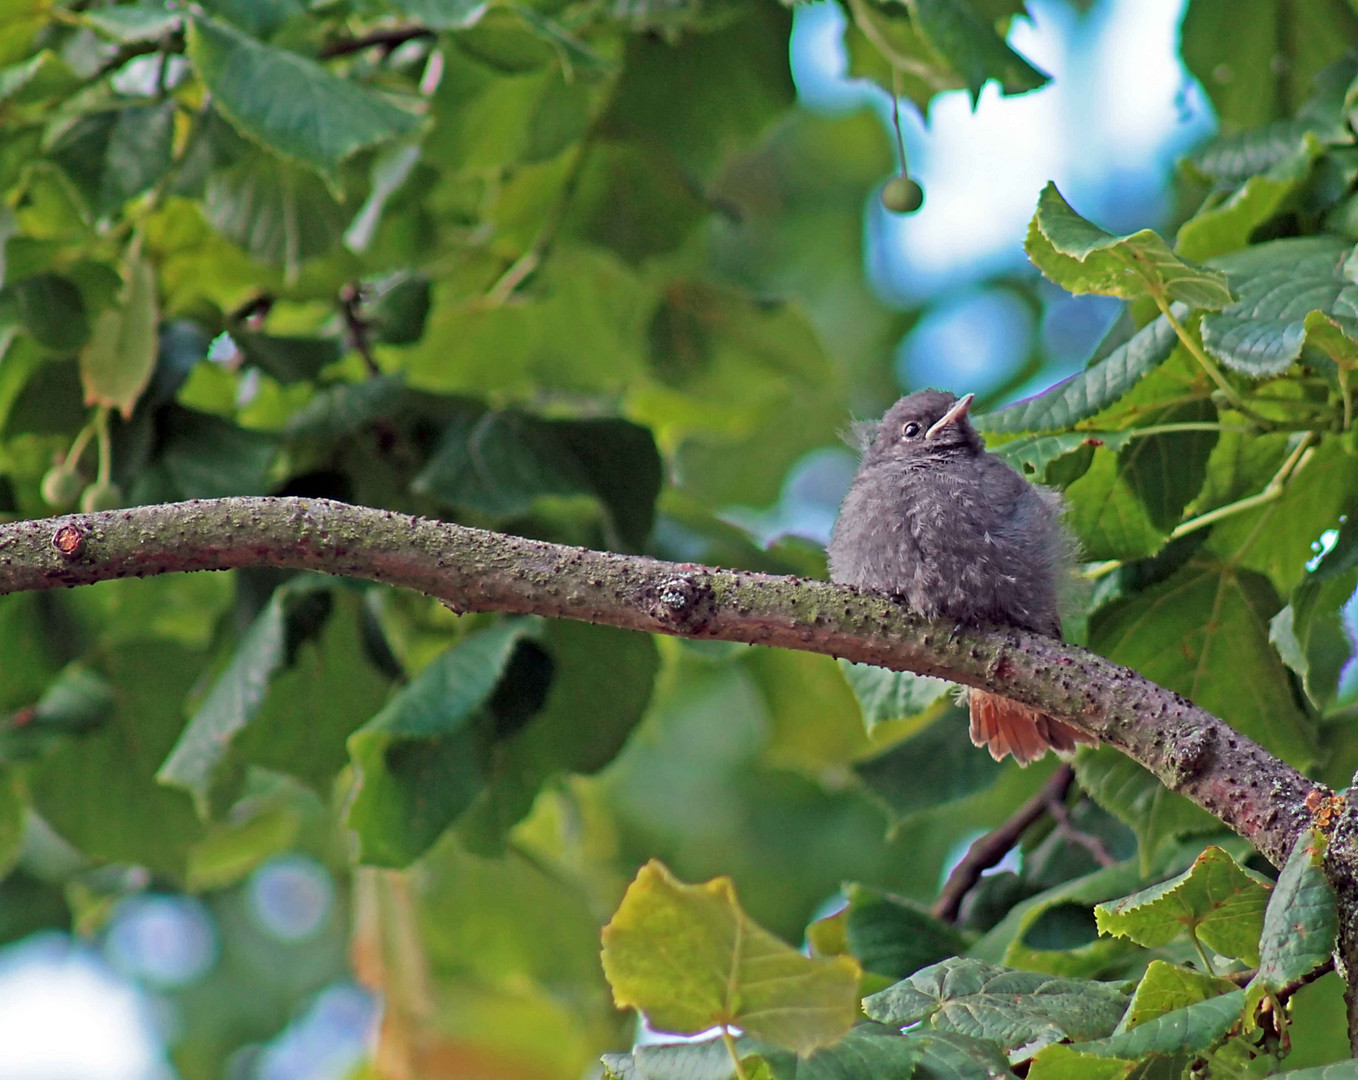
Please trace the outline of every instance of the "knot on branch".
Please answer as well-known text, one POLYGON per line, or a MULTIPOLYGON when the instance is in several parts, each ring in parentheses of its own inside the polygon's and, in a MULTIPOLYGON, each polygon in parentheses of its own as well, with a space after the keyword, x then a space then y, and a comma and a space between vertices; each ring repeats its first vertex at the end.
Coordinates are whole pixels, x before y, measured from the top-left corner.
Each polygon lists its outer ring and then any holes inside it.
POLYGON ((712 588, 704 574, 686 574, 668 579, 644 597, 652 617, 670 629, 693 633, 699 631, 710 622, 715 612, 715 599, 712 588))
POLYGON ((1212 734, 1206 730, 1194 729, 1175 735, 1168 759, 1169 776, 1165 778, 1170 790, 1176 790, 1201 773, 1211 758, 1213 747, 1212 734))
POLYGON ((75 524, 67 523, 58 528, 52 540, 53 545, 64 559, 75 559, 80 555, 84 548, 86 541, 84 531, 75 524))

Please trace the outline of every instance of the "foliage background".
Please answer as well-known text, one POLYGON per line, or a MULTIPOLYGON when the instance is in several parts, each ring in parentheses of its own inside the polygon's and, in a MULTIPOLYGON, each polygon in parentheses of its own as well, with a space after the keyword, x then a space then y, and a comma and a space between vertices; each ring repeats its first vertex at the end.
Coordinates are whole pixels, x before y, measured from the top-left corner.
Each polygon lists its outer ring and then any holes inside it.
MULTIPOLYGON (((115 505, 254 493, 322 495, 588 546, 820 577, 819 546, 790 536, 764 547, 790 472, 807 453, 834 446, 847 416, 879 413, 901 390, 889 361, 919 311, 881 300, 863 254, 883 233, 873 191, 897 166, 888 132, 872 110, 820 116, 797 109, 786 55, 793 14, 768 0, 493 3, 438 0, 165 4, 0 3, 0 513, 37 518, 96 492, 115 505), (391 47, 354 40, 395 29, 391 47)), ((349 974, 385 998, 380 1063, 390 1075, 575 1077, 632 1040, 632 1020, 613 1009, 598 961, 598 932, 641 862, 656 856, 689 882, 729 873, 749 914, 794 943, 848 881, 928 905, 960 844, 1004 818, 1051 770, 1000 768, 968 747, 954 707, 932 687, 844 672, 828 658, 636 637, 595 628, 452 615, 422 598, 259 571, 127 582, 0 601, 0 933, 11 942, 45 929, 73 930, 121 960, 165 1009, 169 1056, 180 1076, 280 1075, 278 1036, 331 1009, 355 1026, 349 974), (156 912, 201 934, 194 962, 154 964, 156 912)), ((1068 493, 1087 554, 1104 564, 1068 631, 1201 703, 1331 784, 1345 784, 1358 755, 1338 677, 1349 650, 1337 613, 1355 584, 1348 561, 1309 576, 1306 561, 1358 495, 1341 399, 1351 350, 1248 386, 1275 427, 1245 433, 1186 352, 1167 336, 1127 396, 1048 419, 1065 441, 1043 442, 1012 418, 993 421, 991 440, 1068 493), (1262 491, 1310 429, 1325 437, 1286 498, 1169 542, 1182 522, 1262 491), (1168 424, 1201 425, 1142 434, 1120 451, 1110 434, 1168 424)), ((1228 35, 1229 6, 1194 0, 1184 23, 1183 57, 1210 97, 1224 135, 1184 168, 1168 233, 1205 204, 1179 246, 1196 260, 1322 228, 1352 244, 1355 161, 1343 83, 1305 113, 1315 76, 1357 39, 1355 15, 1338 1, 1228 35)), ((986 880, 963 927, 1009 963, 1108 977, 1145 967, 1146 951, 1097 937, 1091 906, 1185 863, 1214 825, 1106 750, 1081 761, 1080 843, 1058 830, 1030 836, 1022 864, 986 880), (1116 884, 1085 885, 1116 860, 1116 884)), ((892 85, 888 58, 914 58, 903 91, 920 106, 944 88, 1034 90, 1044 77, 999 36, 1022 4, 849 5, 849 71, 892 85)), ((1290 1065, 1336 1059, 1334 976, 1312 987, 1290 1065)), ((1053 354, 1038 343, 986 391, 987 408, 1051 381, 1053 354)), ((1033 313, 1058 301, 1032 273, 1003 271, 1004 287, 1033 313)), ((1097 360, 1155 314, 1129 303, 1097 360)), ((1348 317, 1344 282, 1321 307, 1348 317)))

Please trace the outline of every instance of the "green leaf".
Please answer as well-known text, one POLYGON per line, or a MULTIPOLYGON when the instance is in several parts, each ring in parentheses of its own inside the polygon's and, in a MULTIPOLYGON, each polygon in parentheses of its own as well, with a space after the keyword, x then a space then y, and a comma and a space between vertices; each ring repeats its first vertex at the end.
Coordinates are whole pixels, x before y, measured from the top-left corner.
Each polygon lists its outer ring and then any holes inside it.
POLYGON ((964 80, 933 46, 903 4, 882 4, 869 0, 853 10, 853 18, 845 29, 844 42, 848 58, 847 75, 852 79, 871 79, 888 94, 897 94, 913 103, 924 112, 934 95, 946 90, 966 88, 964 80))
POLYGON ((653 35, 636 35, 628 41, 620 75, 599 130, 604 138, 656 143, 668 151, 677 166, 704 181, 717 171, 734 148, 749 145, 771 122, 793 104, 795 93, 785 47, 791 27, 791 15, 777 5, 756 4, 733 10, 730 18, 714 33, 689 36, 674 44, 653 35), (686 102, 683 110, 672 107, 677 99, 686 102))
POLYGON ((179 407, 164 408, 158 417, 160 461, 176 495, 181 498, 215 498, 233 495, 258 494, 265 490, 267 473, 274 457, 277 440, 267 433, 243 428, 215 416, 179 407))
POLYGON ((846 939, 849 950, 866 971, 897 979, 904 978, 924 967, 964 951, 967 943, 955 929, 916 905, 865 886, 854 884, 846 888, 848 907, 844 913, 846 939))
POLYGON ((0 877, 8 875, 21 855, 28 808, 27 790, 17 769, 3 767, 0 771, 0 877))
POLYGON ((381 709, 391 694, 390 676, 379 671, 372 660, 369 644, 364 638, 362 593, 346 590, 330 590, 335 609, 314 632, 294 618, 286 665, 272 676, 267 694, 247 726, 232 740, 232 759, 291 776, 312 788, 322 798, 329 798, 336 775, 350 762, 345 741, 351 733, 381 709))
MULTIPOLYGON (((1123 396, 1147 374, 1170 357, 1178 341, 1173 329, 1163 317, 1158 317, 1103 359, 1087 369, 1056 384, 1043 393, 975 418, 975 426, 982 432, 1010 433, 1055 431, 1067 428, 1102 411, 1123 396)), ((1182 317, 1186 309, 1176 310, 1176 317, 1182 317)))
POLYGON ((1294 200, 1321 150, 1319 142, 1313 137, 1305 140, 1297 150, 1264 172, 1250 177, 1234 191, 1225 196, 1209 196, 1207 203, 1179 228, 1174 250, 1182 257, 1200 262, 1246 246, 1253 231, 1271 219, 1294 200))
POLYGON ((0 67, 0 102, 9 102, 19 105, 60 98, 74 90, 79 84, 79 78, 66 62, 50 50, 44 48, 20 63, 0 67))
POLYGON ((1344 43, 1358 32, 1358 22, 1350 7, 1336 0, 1324 0, 1306 13, 1306 26, 1316 28, 1310 33, 1292 34, 1286 22, 1288 11, 1285 0, 1265 0, 1252 10, 1253 18, 1241 23, 1238 8, 1228 0, 1197 0, 1184 14, 1181 36, 1184 63, 1207 93, 1224 131, 1253 128, 1288 115, 1296 102, 1303 99, 1319 71, 1344 53, 1344 43))
POLYGON ((1115 451, 1120 449, 1136 434, 1134 430, 1118 432, 1090 430, 1078 430, 1059 433, 1041 433, 1025 434, 988 448, 991 453, 999 457, 1037 483, 1052 483, 1054 473, 1059 474, 1071 468, 1077 455, 1086 456, 1075 479, 1089 468, 1095 449, 1102 447, 1115 451), (1056 470, 1051 468, 1058 463, 1062 463, 1056 470))
POLYGON ((314 578, 299 578, 276 590, 246 633, 227 667, 215 680, 157 774, 159 782, 191 793, 200 816, 211 816, 215 789, 224 781, 219 769, 228 758, 233 744, 260 711, 275 674, 289 662, 289 653, 299 633, 297 616, 309 617, 317 599, 324 597, 329 586, 314 578))
POLYGON ((108 217, 117 213, 125 202, 151 189, 170 170, 173 148, 175 107, 172 99, 152 104, 129 106, 120 110, 89 113, 77 116, 69 125, 58 129, 51 142, 49 154, 71 178, 95 217, 108 217))
POLYGON ((1315 557, 1317 543, 1325 532, 1340 527, 1342 516, 1353 513, 1358 499, 1358 446, 1352 433, 1342 435, 1326 434, 1289 478, 1280 496, 1255 509, 1233 515, 1214 525, 1207 545, 1223 559, 1266 575, 1280 595, 1288 595, 1305 577, 1307 563, 1315 557))
POLYGON ((992 786, 999 777, 1003 767, 971 745, 967 709, 955 706, 946 709, 921 731, 873 757, 854 765, 854 772, 886 808, 892 820, 898 823, 915 813, 961 799, 992 786), (921 785, 918 778, 927 773, 930 777, 929 785, 921 785))
POLYGON ((1076 762, 1077 777, 1081 786, 1097 804, 1107 810, 1133 830, 1138 840, 1142 868, 1149 867, 1164 842, 1177 837, 1215 832, 1221 827, 1217 819, 1182 796, 1168 790, 1154 775, 1111 747, 1101 747, 1079 756, 1076 762))
POLYGON ((298 277, 302 263, 335 250, 341 243, 350 215, 323 180, 307 169, 253 147, 232 164, 213 170, 208 177, 202 204, 204 215, 217 231, 235 242, 257 262, 283 268, 290 280, 298 277))
POLYGON ((487 3, 482 0, 392 0, 392 5, 413 20, 432 29, 441 30, 463 29, 474 25, 487 10, 487 3))
MULTIPOLYGON (((1175 431, 1134 438, 1134 429, 1094 449, 1087 469, 1066 488, 1070 509, 1065 520, 1074 529, 1087 559, 1130 559, 1148 556, 1159 550, 1181 518, 1184 507, 1203 486, 1210 454, 1218 438, 1214 431, 1175 431)), ((1208 423, 1216 419, 1216 408, 1206 400, 1192 400, 1166 408, 1149 404, 1136 410, 1137 418, 1146 424, 1208 423)))
POLYGON ((1246 990, 1246 1012, 1251 1018, 1266 995, 1278 993, 1290 984, 1310 974, 1331 958, 1338 929, 1338 918, 1335 893, 1326 875, 1324 863, 1327 840, 1318 830, 1312 829, 1297 841, 1281 873, 1264 916, 1258 972, 1246 990))
POLYGON ((333 184, 340 163, 358 150, 415 131, 419 119, 377 93, 334 75, 313 61, 252 39, 224 22, 198 17, 189 22, 188 49, 195 68, 212 94, 215 106, 242 132, 276 154, 312 168, 333 184))
POLYGON ((858 701, 865 729, 870 734, 881 723, 917 716, 945 696, 952 685, 945 680, 903 672, 896 672, 871 665, 855 663, 840 659, 839 667, 858 701))
POLYGON ((718 878, 698 887, 682 884, 654 859, 640 870, 603 933, 603 966, 617 1006, 638 1008, 654 1029, 691 1035, 719 1024, 737 1025, 752 1037, 805 1054, 834 1042, 850 1029, 857 1011, 858 964, 848 957, 807 958, 751 921, 740 908, 729 878, 718 878))
POLYGON ((243 354, 245 363, 255 366, 281 383, 314 382, 323 369, 340 358, 342 350, 339 342, 331 338, 269 335, 251 331, 235 329, 231 331, 231 337, 243 354))
POLYGON ((1166 580, 1097 612, 1090 622, 1090 647, 1106 657, 1134 668, 1149 679, 1189 697, 1214 715, 1229 717, 1233 727, 1292 762, 1300 764, 1313 759, 1316 751, 1313 727, 1299 709, 1287 673, 1268 638, 1268 622, 1281 606, 1266 578, 1200 553, 1166 580))
POLYGON ((1138 1067, 1138 1063, 1082 1053, 1064 1044, 1056 1044, 1044 1048, 1032 1059, 1027 1076, 1029 1080, 1126 1080, 1138 1067))
POLYGON ((155 773, 178 737, 182 724, 182 703, 199 674, 201 654, 161 638, 146 637, 122 641, 101 651, 101 672, 114 689, 116 706, 97 728, 77 738, 62 740, 49 755, 28 766, 33 809, 62 837, 92 859, 141 865, 175 880, 184 874, 190 849, 201 837, 203 828, 186 793, 158 784, 155 773))
POLYGON ((1159 236, 1149 229, 1122 237, 1113 236, 1078 215, 1050 182, 1040 196, 1038 208, 1030 226, 1025 248, 1032 262, 1048 277, 1076 295, 1091 293, 1134 299, 1147 296, 1182 302, 1193 308, 1220 310, 1235 300, 1222 272, 1199 266, 1176 256, 1159 236))
POLYGON ((537 643, 545 648, 555 671, 540 712, 524 726, 501 732, 487 771, 488 785, 458 824, 459 838, 468 849, 488 856, 502 853, 510 829, 529 814, 542 787, 561 773, 595 774, 615 759, 642 718, 651 699, 660 665, 655 643, 649 635, 566 620, 549 620, 537 643), (598 693, 600 686, 608 686, 607 696, 598 693))
POLYGON ((621 419, 546 420, 515 411, 467 412, 456 415, 446 428, 427 465, 412 481, 414 491, 432 496, 441 504, 502 517, 523 514, 542 496, 583 494, 595 497, 606 510, 622 544, 634 550, 644 543, 654 519, 654 505, 662 480, 660 458, 649 429, 621 419))
POLYGON ((1129 1030, 1099 1040, 1074 1044, 1073 1050, 1103 1057, 1137 1059, 1152 1055, 1165 1056, 1182 1053, 1200 1053, 1209 1049, 1223 1039, 1239 1021, 1244 1000, 1244 990, 1237 990, 1161 1015, 1129 1030))
POLYGON ((170 9, 164 0, 158 2, 143 2, 96 9, 83 14, 83 21, 110 38, 121 43, 156 41, 180 27, 184 18, 183 12, 170 9))
POLYGON ((1209 847, 1181 874, 1122 899, 1096 906, 1095 913, 1099 931, 1131 939, 1148 948, 1161 948, 1183 932, 1205 943, 1219 954, 1252 965, 1258 962, 1259 937, 1269 894, 1268 887, 1234 861, 1228 853, 1217 847, 1209 847))
POLYGON ((1253 246, 1219 260, 1240 300, 1219 311, 1203 316, 1202 337, 1205 349, 1232 369, 1258 379, 1283 372, 1300 357, 1307 338, 1306 315, 1317 310, 1340 321, 1358 319, 1358 286, 1354 280, 1358 262, 1348 241, 1329 235, 1278 240, 1253 246))
POLYGON ((1128 1006, 1128 996, 1111 984, 1090 980, 1061 978, 1037 972, 1020 971, 972 959, 955 957, 927 967, 893 986, 863 999, 864 1013, 878 1022, 900 1027, 923 1022, 936 1029, 992 1040, 1007 1050, 1065 1039, 1088 1039, 1111 1033, 1128 1006))
POLYGON ((488 759, 487 724, 493 724, 487 708, 520 643, 536 630, 533 621, 508 619, 464 637, 430 663, 374 717, 350 736, 347 744, 357 772, 357 788, 348 806, 347 823, 358 835, 361 861, 375 865, 404 866, 422 854, 473 800, 485 784, 488 759))
POLYGON ((71 353, 87 341, 91 333, 81 293, 69 278, 52 274, 37 274, 14 282, 0 291, 0 313, 13 304, 12 309, 25 330, 42 346, 55 352, 71 353))
POLYGON ((125 284, 117 306, 104 309, 97 317, 91 338, 80 356, 80 371, 86 404, 119 409, 125 419, 130 417, 135 406, 149 382, 154 369, 159 347, 157 285, 154 267, 139 254, 128 257, 125 269, 125 284))
POLYGON ((1348 1060, 1325 1065, 1287 1071, 1274 1075, 1274 1080, 1358 1080, 1358 1061, 1348 1060))
POLYGON ((972 95, 973 107, 978 102, 981 89, 988 80, 995 79, 1006 94, 1022 93, 1044 86, 1050 78, 1011 49, 1000 35, 971 6, 959 0, 912 0, 909 6, 912 17, 933 47, 961 77, 972 95))
POLYGON ((1162 1015, 1234 990, 1237 986, 1229 979, 1210 975, 1153 958, 1134 992, 1131 1003, 1119 1027, 1119 1032, 1131 1029, 1162 1015))
POLYGON ((1352 571, 1320 578, 1310 573, 1293 591, 1290 602, 1274 616, 1269 625, 1269 636, 1284 662, 1301 677, 1306 694, 1316 708, 1323 711, 1334 702, 1338 694, 1340 677, 1354 651, 1342 610, 1358 586, 1358 571, 1352 571))

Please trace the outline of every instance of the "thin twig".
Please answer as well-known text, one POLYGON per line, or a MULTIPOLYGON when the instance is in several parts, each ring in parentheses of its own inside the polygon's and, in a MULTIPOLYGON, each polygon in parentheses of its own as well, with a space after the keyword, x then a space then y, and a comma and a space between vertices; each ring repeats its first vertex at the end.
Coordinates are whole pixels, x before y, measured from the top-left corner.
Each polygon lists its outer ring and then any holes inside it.
POLYGON ((948 922, 956 922, 962 902, 967 894, 980 880, 984 871, 998 864, 1015 845, 1027 829, 1051 809, 1052 804, 1064 800, 1074 779, 1074 769, 1069 763, 1063 763, 1051 776, 1041 790, 1024 803, 1001 825, 975 841, 950 873, 931 911, 937 917, 948 922))
POLYGON ((351 282, 341 288, 338 304, 345 324, 348 341, 361 358, 370 377, 375 377, 381 374, 381 370, 375 359, 369 335, 372 326, 361 314, 360 309, 363 301, 362 290, 359 282, 351 282))
POLYGON ((1116 865, 1118 861, 1108 850, 1100 838, 1084 831, 1075 826, 1069 810, 1063 798, 1050 800, 1048 809, 1056 824, 1057 835, 1069 842, 1084 848, 1100 867, 1107 867, 1116 865))
POLYGON ((412 24, 378 30, 359 36, 338 39, 322 46, 317 53, 319 59, 329 59, 358 52, 375 47, 381 48, 388 55, 400 46, 412 40, 436 37, 436 31, 421 25, 412 24))

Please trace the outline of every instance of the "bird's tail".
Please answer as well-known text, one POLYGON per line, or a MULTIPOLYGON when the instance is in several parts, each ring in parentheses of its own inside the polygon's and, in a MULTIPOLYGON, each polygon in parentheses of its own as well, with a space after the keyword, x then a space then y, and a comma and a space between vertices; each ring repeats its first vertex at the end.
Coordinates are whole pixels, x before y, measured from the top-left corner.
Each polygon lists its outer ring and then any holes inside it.
POLYGON ((1097 739, 1035 709, 1004 697, 973 689, 969 693, 970 711, 970 736, 974 745, 987 748, 994 759, 999 762, 1009 753, 1021 767, 1041 758, 1049 749, 1064 753, 1073 752, 1079 743, 1097 745, 1097 739))

